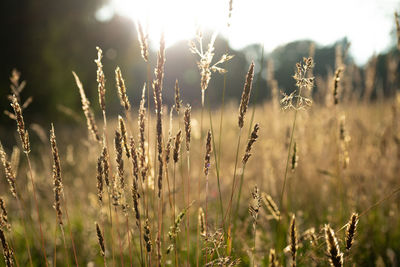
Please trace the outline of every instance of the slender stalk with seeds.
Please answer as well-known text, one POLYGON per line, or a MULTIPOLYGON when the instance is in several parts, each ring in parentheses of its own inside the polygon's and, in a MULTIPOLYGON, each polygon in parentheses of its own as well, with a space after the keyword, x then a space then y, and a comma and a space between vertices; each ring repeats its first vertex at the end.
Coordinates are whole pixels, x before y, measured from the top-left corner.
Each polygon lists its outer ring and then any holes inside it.
POLYGON ((258 187, 256 186, 255 186, 252 193, 252 198, 251 202, 249 206, 249 212, 252 217, 253 221, 253 236, 254 238, 252 250, 252 266, 256 266, 255 260, 256 242, 256 231, 257 221, 261 204, 261 198, 258 187))
MULTIPOLYGON (((120 233, 119 228, 119 221, 117 207, 119 203, 121 196, 125 196, 124 191, 125 187, 124 170, 124 163, 122 157, 122 135, 119 131, 115 131, 114 145, 115 145, 116 158, 117 170, 118 180, 113 179, 114 193, 118 194, 114 198, 115 204, 114 202, 114 207, 116 222, 116 229, 118 238, 121 262, 121 266, 124 266, 123 259, 123 253, 122 249, 120 233)), ((123 202, 122 206, 123 210, 125 205, 123 202)))
POLYGON ((20 219, 23 227, 24 234, 27 250, 30 266, 33 267, 33 263, 32 261, 30 245, 28 238, 28 233, 26 227, 26 223, 25 218, 24 211, 22 207, 20 199, 17 193, 16 186, 16 176, 15 172, 12 167, 12 164, 8 161, 6 152, 5 151, 0 141, 0 158, 2 162, 5 172, 5 177, 9 184, 11 193, 14 198, 15 198, 17 202, 20 219))
POLYGON ((354 239, 359 218, 358 220, 358 216, 359 217, 357 213, 353 213, 348 223, 348 225, 346 229, 345 244, 346 242, 346 251, 349 251, 352 246, 354 239))
POLYGON ((38 199, 37 201, 36 191, 31 162, 29 154, 30 152, 30 148, 29 135, 27 130, 25 130, 25 125, 22 113, 22 110, 18 101, 15 95, 13 95, 12 100, 11 106, 12 106, 14 110, 14 114, 16 118, 17 125, 17 129, 20 137, 23 149, 28 163, 29 175, 32 187, 33 195, 35 206, 37 217, 40 232, 41 242, 41 246, 42 254, 44 255, 45 265, 48 266, 47 258, 45 250, 44 238, 42 228, 40 217, 38 199))
MULTIPOLYGON (((159 266, 161 262, 161 243, 161 239, 162 203, 161 204, 162 186, 164 161, 163 152, 163 141, 162 118, 162 95, 164 74, 165 58, 165 41, 163 33, 160 39, 160 45, 158 54, 157 59, 157 66, 155 70, 155 79, 153 82, 154 99, 156 116, 156 133, 157 147, 158 169, 158 174, 157 178, 158 184, 158 191, 159 213, 158 224, 159 226, 158 233, 157 252, 159 255, 157 262, 159 266)), ((154 169, 156 166, 154 164, 154 169)))
MULTIPOLYGON (((256 123, 249 139, 248 142, 245 153, 242 159, 242 163, 243 165, 242 169, 244 170, 247 163, 247 162, 252 154, 251 155, 251 150, 253 145, 256 141, 258 137, 259 125, 260 124, 256 123)), ((236 211, 235 215, 237 215, 237 211, 239 210, 239 205, 241 196, 242 188, 244 177, 244 172, 242 172, 242 173, 239 186, 238 197, 236 205, 236 211)), ((236 218, 235 220, 234 219, 236 225, 236 218)))
POLYGON ((296 267, 296 257, 298 245, 298 241, 296 225, 295 220, 295 215, 293 215, 290 224, 290 252, 292 256, 292 262, 291 266, 294 267, 296 267))
MULTIPOLYGON (((212 150, 211 145, 211 140, 212 136, 211 131, 210 129, 207 134, 206 143, 206 149, 204 165, 204 172, 206 180, 205 183, 205 231, 205 235, 207 235, 208 214, 208 200, 209 180, 209 173, 211 154, 212 150)), ((206 253, 205 263, 207 266, 207 255, 206 253)))
POLYGON ((229 203, 227 208, 228 220, 228 226, 230 229, 231 219, 231 209, 234 195, 234 191, 236 186, 236 175, 238 159, 240 143, 241 139, 242 129, 244 125, 244 120, 247 110, 251 92, 252 87, 252 83, 254 75, 254 63, 252 62, 247 73, 243 91, 239 108, 238 124, 239 128, 238 140, 236 150, 235 163, 233 179, 232 186, 229 203))
MULTIPOLYGON (((188 175, 187 180, 187 204, 189 207, 190 199, 190 152, 191 130, 191 106, 188 104, 185 109, 184 115, 185 137, 186 152, 187 160, 187 171, 188 175)), ((189 266, 190 246, 190 236, 189 238, 190 230, 190 213, 189 213, 186 220, 187 224, 186 227, 186 231, 187 251, 188 251, 187 256, 187 262, 189 266)))
MULTIPOLYGON (((19 267, 19 263, 15 254, 13 254, 15 244, 13 236, 11 234, 10 240, 11 239, 10 244, 7 244, 7 242, 5 242, 5 236, 1 241, 2 243, 4 256, 6 263, 13 263, 13 257, 15 260, 15 264, 19 267), (11 256, 11 258, 7 257, 11 256)), ((11 226, 8 220, 8 213, 3 198, 0 197, 0 230, 11 232, 11 226)))
POLYGON ((61 205, 61 200, 63 192, 63 185, 61 175, 61 167, 55 133, 53 124, 52 123, 50 133, 50 140, 53 162, 53 180, 54 202, 54 206, 53 206, 56 211, 57 220, 61 230, 64 247, 65 252, 65 256, 67 260, 67 264, 69 267, 68 252, 64 231, 63 224, 61 205))
MULTIPOLYGON (((173 223, 176 219, 176 165, 179 159, 180 149, 181 144, 182 140, 181 135, 181 130, 179 130, 175 138, 175 141, 173 153, 174 166, 173 169, 173 219, 173 223)), ((178 261, 177 246, 176 239, 174 239, 174 244, 175 250, 174 248, 175 254, 175 265, 178 266, 178 261)))
MULTIPOLYGON (((299 63, 296 64, 296 72, 294 76, 298 90, 297 91, 297 95, 295 95, 296 91, 290 95, 284 97, 281 101, 281 103, 285 104, 284 108, 293 108, 295 111, 293 122, 291 129, 290 138, 286 163, 284 178, 280 198, 280 211, 283 206, 283 199, 286 185, 288 170, 289 170, 290 154, 293 142, 294 133, 296 125, 297 117, 298 110, 304 108, 304 105, 307 106, 311 105, 311 100, 307 99, 302 96, 302 90, 305 89, 311 90, 313 86, 314 81, 314 77, 308 77, 307 75, 314 65, 313 60, 310 56, 310 58, 303 58, 303 64, 299 63), (295 105, 293 105, 293 101, 295 101, 295 105)), ((278 221, 277 228, 277 233, 280 225, 278 221)))
POLYGON ((151 235, 149 221, 148 217, 145 221, 144 230, 144 235, 143 237, 145 242, 147 254, 148 256, 148 263, 150 267, 151 265, 151 256, 152 246, 151 235))
POLYGON ((9 245, 5 237, 4 233, 2 229, 0 229, 0 240, 2 245, 4 256, 5 263, 7 267, 13 267, 14 265, 14 253, 12 249, 9 245))
MULTIPOLYGON (((99 104, 102 111, 103 117, 103 145, 107 151, 111 151, 109 149, 107 129, 106 107, 105 98, 106 91, 105 84, 105 76, 103 70, 103 66, 101 61, 103 56, 102 50, 98 47, 96 47, 98 54, 97 53, 98 58, 94 61, 97 66, 97 76, 98 88, 99 104)), ((113 232, 114 232, 112 220, 111 201, 111 193, 109 189, 109 213, 111 229, 110 230, 112 234, 112 247, 113 261, 113 265, 115 265, 115 258, 113 236, 113 232)), ((111 164, 109 153, 106 153, 105 157, 104 157, 110 173, 112 173, 111 164)), ((121 263, 122 261, 122 250, 120 245, 120 249, 121 263)), ((120 238, 119 233, 117 236, 120 244, 120 238)), ((119 213, 115 213, 117 219, 119 213)), ((118 233, 118 228, 117 231, 118 233)))
POLYGON ((79 78, 75 72, 72 72, 73 75, 78 88, 80 93, 82 105, 82 109, 86 118, 87 122, 87 127, 92 136, 92 138, 100 143, 101 143, 101 140, 95 120, 93 112, 90 107, 90 103, 86 96, 84 91, 83 86, 79 78))
POLYGON ((104 267, 108 266, 107 265, 106 263, 105 246, 104 237, 99 225, 97 224, 99 223, 95 222, 96 230, 98 241, 100 248, 100 254, 102 255, 103 259, 104 267))
POLYGON ((272 267, 277 267, 279 266, 279 262, 278 262, 276 254, 275 249, 270 249, 269 254, 269 265, 267 266, 272 267))
POLYGON ((280 216, 280 212, 278 207, 271 197, 271 196, 263 192, 261 195, 262 200, 264 204, 267 208, 273 217, 277 220, 279 220, 280 216))
POLYGON ((334 232, 330 226, 329 225, 325 225, 325 236, 327 247, 327 252, 331 266, 336 267, 342 267, 343 265, 343 253, 340 252, 340 248, 336 237, 334 232))

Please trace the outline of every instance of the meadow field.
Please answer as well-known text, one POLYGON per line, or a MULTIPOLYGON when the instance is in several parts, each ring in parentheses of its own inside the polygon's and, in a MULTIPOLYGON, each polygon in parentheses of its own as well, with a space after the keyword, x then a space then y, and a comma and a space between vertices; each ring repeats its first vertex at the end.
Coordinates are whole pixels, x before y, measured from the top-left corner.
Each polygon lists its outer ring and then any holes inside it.
MULTIPOLYGON (((319 58, 306 57, 293 67, 293 78, 296 84, 290 94, 281 93, 273 75, 268 75, 267 82, 272 90, 270 100, 257 104, 252 100, 261 88, 258 79, 265 69, 256 67, 267 62, 250 62, 242 76, 243 91, 241 99, 231 100, 221 99, 219 106, 209 105, 208 92, 214 75, 227 75, 223 64, 232 58, 227 54, 214 56, 212 39, 207 47, 200 34, 190 47, 198 62, 200 81, 198 88, 198 108, 182 101, 185 91, 176 81, 174 105, 164 105, 163 100, 164 86, 164 63, 170 59, 162 37, 154 66, 148 63, 140 105, 131 105, 123 77, 124 70, 115 69, 115 77, 104 77, 101 51, 98 47, 97 70, 98 96, 88 100, 84 81, 74 72, 76 96, 81 97, 82 113, 78 115, 79 128, 55 121, 50 125, 42 125, 24 119, 28 97, 23 90, 25 84, 16 70, 11 75, 10 107, 2 107, 15 123, 14 138, 0 146, 2 166, 0 176, 0 238, 5 261, 0 266, 136 266, 399 266, 400 262, 400 93, 394 93, 392 97, 371 96, 376 90, 367 81, 363 93, 353 91, 350 85, 354 83, 349 67, 338 56, 335 69, 325 79, 313 76, 313 69, 319 58), (106 90, 121 102, 119 116, 108 115, 106 90)), ((141 32, 140 39, 143 60, 147 62, 149 53, 145 36, 141 32)), ((229 79, 226 86, 217 90, 229 90, 229 79)), ((366 70, 366 81, 372 73, 366 70)), ((397 76, 397 67, 391 75, 397 76)))

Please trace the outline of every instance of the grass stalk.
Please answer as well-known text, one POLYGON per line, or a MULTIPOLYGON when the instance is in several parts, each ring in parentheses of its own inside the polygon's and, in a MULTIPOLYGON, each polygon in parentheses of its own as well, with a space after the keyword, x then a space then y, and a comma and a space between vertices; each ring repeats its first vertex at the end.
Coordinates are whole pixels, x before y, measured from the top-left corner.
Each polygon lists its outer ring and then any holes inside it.
POLYGON ((45 263, 46 267, 48 267, 48 263, 46 254, 45 249, 44 237, 43 235, 42 226, 40 218, 39 207, 37 198, 36 194, 35 190, 36 191, 33 174, 30 158, 28 153, 25 153, 28 164, 30 178, 33 194, 36 212, 38 218, 37 218, 39 226, 40 235, 41 239, 41 249, 44 256, 45 263))

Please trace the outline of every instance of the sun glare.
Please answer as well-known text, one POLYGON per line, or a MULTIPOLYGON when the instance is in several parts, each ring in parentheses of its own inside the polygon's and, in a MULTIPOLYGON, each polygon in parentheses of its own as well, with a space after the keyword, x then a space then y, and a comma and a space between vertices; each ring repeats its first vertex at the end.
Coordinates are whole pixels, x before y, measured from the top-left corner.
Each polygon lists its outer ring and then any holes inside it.
POLYGON ((149 0, 145 1, 141 0, 113 0, 112 7, 116 12, 135 21, 140 21, 144 27, 148 29, 149 39, 157 40, 162 32, 164 31, 167 45, 171 45, 176 42, 182 40, 188 40, 194 36, 198 27, 205 29, 211 29, 214 31, 223 31, 227 23, 229 0, 221 1, 205 0, 201 1, 191 0, 171 0, 167 1, 161 0, 149 0))

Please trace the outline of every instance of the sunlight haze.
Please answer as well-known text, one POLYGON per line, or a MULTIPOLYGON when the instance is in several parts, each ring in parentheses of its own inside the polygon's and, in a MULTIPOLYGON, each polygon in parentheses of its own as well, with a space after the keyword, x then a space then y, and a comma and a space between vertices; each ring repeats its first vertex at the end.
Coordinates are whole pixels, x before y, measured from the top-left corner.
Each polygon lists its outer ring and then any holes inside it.
POLYGON ((227 30, 228 5, 229 1, 221 1, 205 0, 201 1, 189 0, 173 0, 169 1, 157 0, 140 1, 134 0, 113 0, 110 4, 102 8, 98 13, 100 19, 106 19, 116 13, 130 18, 134 21, 140 20, 143 24, 148 26, 150 39, 158 40, 160 33, 164 30, 168 46, 178 41, 192 39, 199 24, 202 28, 216 30, 228 38, 232 47, 239 49, 253 43, 264 43, 266 51, 271 51, 278 46, 295 40, 310 39, 321 45, 328 45, 344 37, 348 38, 351 43, 351 52, 357 62, 363 64, 374 53, 378 53, 393 45, 390 33, 393 31, 394 24, 393 13, 400 6, 398 1, 392 0, 353 0, 321 1, 317 0, 295 1, 291 0, 275 1, 255 0, 239 1, 233 1, 233 7, 231 28, 227 30))

